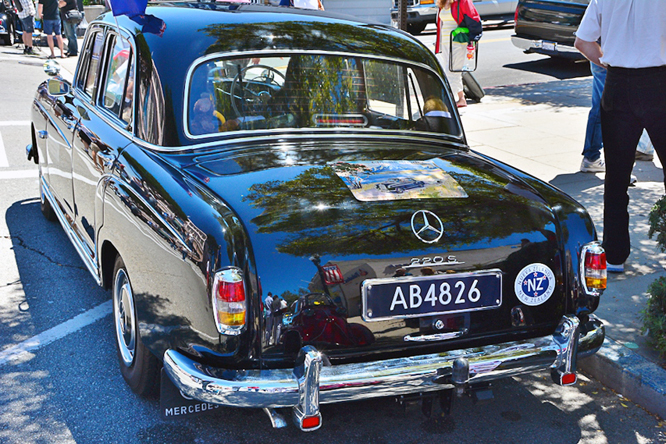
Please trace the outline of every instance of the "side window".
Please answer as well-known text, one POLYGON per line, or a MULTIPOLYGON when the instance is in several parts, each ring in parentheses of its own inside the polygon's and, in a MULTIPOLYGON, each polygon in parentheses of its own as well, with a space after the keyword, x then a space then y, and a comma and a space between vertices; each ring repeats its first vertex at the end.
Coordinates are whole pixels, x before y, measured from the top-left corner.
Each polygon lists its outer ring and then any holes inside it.
POLYGON ((121 117, 128 123, 131 116, 131 103, 132 95, 129 89, 133 90, 133 81, 128 82, 128 77, 133 77, 133 68, 131 65, 131 58, 132 52, 131 47, 125 39, 116 37, 110 52, 106 68, 103 92, 101 100, 101 105, 115 115, 121 117), (130 94, 126 94, 126 88, 129 93, 130 94))
POLYGON ((88 65, 87 73, 84 90, 88 94, 93 98, 95 95, 96 81, 99 64, 101 57, 104 39, 103 32, 98 32, 94 39, 90 61, 88 65))

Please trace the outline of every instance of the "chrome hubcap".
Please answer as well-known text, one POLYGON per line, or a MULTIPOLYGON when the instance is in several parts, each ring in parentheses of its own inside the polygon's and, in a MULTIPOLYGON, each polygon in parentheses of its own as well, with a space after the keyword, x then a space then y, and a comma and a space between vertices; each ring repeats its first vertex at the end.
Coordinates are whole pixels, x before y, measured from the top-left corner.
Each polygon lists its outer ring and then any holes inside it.
POLYGON ((136 348, 136 321, 134 315, 134 305, 132 289, 125 270, 120 269, 116 275, 113 288, 113 298, 114 314, 116 335, 120 353, 123 361, 126 366, 131 366, 133 362, 136 348))

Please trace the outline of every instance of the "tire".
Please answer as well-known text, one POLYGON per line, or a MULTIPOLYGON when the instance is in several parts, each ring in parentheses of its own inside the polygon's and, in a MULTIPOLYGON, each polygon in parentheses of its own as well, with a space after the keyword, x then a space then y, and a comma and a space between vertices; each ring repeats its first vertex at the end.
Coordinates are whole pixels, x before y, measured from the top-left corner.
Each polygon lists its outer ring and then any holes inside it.
POLYGON ((407 25, 407 30, 410 34, 415 35, 417 35, 424 31, 427 25, 427 23, 423 22, 422 23, 418 23, 410 24, 407 25))
POLYGON ((12 45, 11 40, 12 40, 12 36, 11 29, 9 29, 8 32, 9 33, 5 36, 3 36, 3 44, 7 46, 11 46, 12 45))
POLYGON ((483 89, 471 72, 463 72, 462 75, 463 84, 465 96, 477 103, 486 95, 483 89))
POLYGON ((56 215, 50 203, 46 197, 43 190, 42 181, 42 171, 40 166, 39 169, 39 173, 40 195, 40 208, 43 215, 48 221, 52 222, 57 219, 56 215))
POLYGON ((134 392, 142 396, 147 396, 155 394, 159 385, 159 376, 160 364, 157 358, 146 348, 141 339, 136 312, 136 305, 128 272, 121 257, 117 256, 115 263, 111 290, 113 303, 114 325, 118 357, 121 373, 125 381, 134 392))

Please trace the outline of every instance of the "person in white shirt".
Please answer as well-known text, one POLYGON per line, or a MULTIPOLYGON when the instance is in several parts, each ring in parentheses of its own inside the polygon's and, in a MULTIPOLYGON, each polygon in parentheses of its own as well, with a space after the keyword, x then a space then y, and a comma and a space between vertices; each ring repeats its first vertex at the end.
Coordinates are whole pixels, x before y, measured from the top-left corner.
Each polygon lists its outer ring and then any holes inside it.
POLYGON ((666 161, 666 49, 666 0, 591 0, 577 31, 575 47, 592 62, 608 69, 601 104, 601 117, 603 144, 605 154, 606 172, 604 191, 604 224, 603 243, 610 272, 623 272, 625 263, 630 253, 628 190, 637 146, 644 128, 647 132, 663 165, 666 161))

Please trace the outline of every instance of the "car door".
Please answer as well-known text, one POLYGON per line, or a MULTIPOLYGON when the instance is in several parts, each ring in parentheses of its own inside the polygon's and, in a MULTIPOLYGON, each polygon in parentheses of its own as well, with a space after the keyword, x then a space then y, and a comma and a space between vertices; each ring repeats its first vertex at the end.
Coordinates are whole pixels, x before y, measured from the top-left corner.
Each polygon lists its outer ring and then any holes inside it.
POLYGON ((64 95, 53 95, 48 94, 42 102, 47 111, 45 132, 40 132, 39 137, 46 140, 46 170, 51 191, 59 204, 69 222, 74 212, 74 207, 72 187, 72 144, 73 134, 78 120, 73 105, 73 95, 69 93, 64 95))
POLYGON ((73 191, 76 204, 75 221, 80 236, 90 256, 94 261, 96 252, 95 243, 96 233, 103 221, 102 204, 104 177, 110 174, 114 167, 114 162, 121 150, 130 142, 133 119, 134 64, 133 59, 134 52, 127 38, 120 36, 115 29, 104 32, 101 28, 91 42, 90 63, 82 66, 86 79, 82 86, 81 93, 75 101, 77 112, 80 118, 73 140, 73 191))

